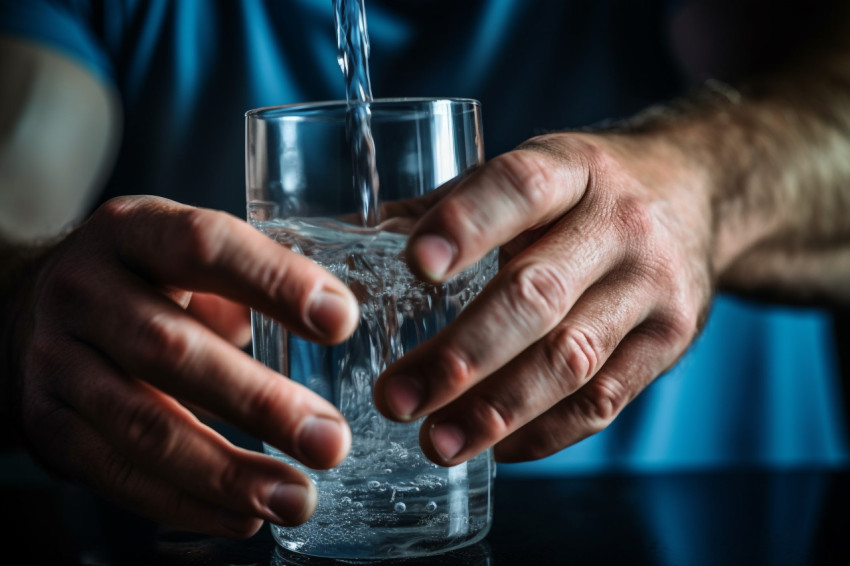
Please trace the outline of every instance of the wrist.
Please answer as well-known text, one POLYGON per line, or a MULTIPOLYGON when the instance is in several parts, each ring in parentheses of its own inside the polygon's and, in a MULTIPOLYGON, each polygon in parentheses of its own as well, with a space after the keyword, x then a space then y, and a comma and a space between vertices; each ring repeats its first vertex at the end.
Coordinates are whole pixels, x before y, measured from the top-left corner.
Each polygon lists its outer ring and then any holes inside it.
POLYGON ((681 155, 681 162, 703 186, 711 205, 706 209, 712 224, 711 262, 717 287, 729 292, 795 304, 847 305, 850 299, 846 284, 850 271, 850 226, 845 222, 850 209, 846 188, 850 182, 850 171, 845 164, 850 147, 850 91, 837 72, 830 75, 793 74, 752 82, 742 93, 713 83, 702 94, 649 110, 623 126, 622 130, 638 139, 654 141, 681 155))
POLYGON ((652 143, 663 147, 670 164, 681 170, 679 186, 690 198, 702 198, 706 205, 703 211, 710 223, 709 260, 718 285, 727 286, 729 272, 754 251, 782 234, 805 234, 805 225, 787 214, 793 193, 780 189, 787 182, 782 173, 790 158, 782 158, 788 148, 782 142, 788 124, 783 118, 785 110, 770 100, 752 100, 748 95, 718 81, 710 81, 694 94, 646 110, 627 122, 622 129, 643 144, 652 143))

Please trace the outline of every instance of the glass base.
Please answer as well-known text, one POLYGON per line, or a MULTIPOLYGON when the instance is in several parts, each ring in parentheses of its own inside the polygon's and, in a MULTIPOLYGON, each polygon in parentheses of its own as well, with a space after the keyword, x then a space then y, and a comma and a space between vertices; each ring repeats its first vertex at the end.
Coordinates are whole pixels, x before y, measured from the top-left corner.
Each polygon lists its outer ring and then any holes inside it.
POLYGON ((426 565, 431 566, 489 566, 492 562, 491 551, 485 537, 489 531, 489 526, 468 540, 460 542, 445 541, 441 544, 435 544, 429 547, 423 545, 416 548, 408 548, 404 554, 385 554, 380 556, 363 554, 359 556, 346 556, 333 553, 341 549, 328 548, 306 549, 310 552, 291 550, 284 546, 275 538, 277 544, 272 556, 270 566, 330 566, 334 564, 349 564, 357 566, 392 564, 402 563, 406 566, 426 565))

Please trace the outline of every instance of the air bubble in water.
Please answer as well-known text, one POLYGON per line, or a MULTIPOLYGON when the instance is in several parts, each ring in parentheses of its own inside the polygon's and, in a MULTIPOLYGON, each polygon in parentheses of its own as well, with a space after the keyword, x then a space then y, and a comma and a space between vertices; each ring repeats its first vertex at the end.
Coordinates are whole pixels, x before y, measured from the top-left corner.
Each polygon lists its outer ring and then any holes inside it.
POLYGON ((372 490, 376 490, 380 488, 381 484, 379 481, 375 480, 370 480, 367 485, 368 489, 372 490))
POLYGON ((402 513, 402 512, 406 511, 406 507, 405 503, 401 502, 397 502, 394 506, 394 511, 398 513, 402 513))
POLYGON ((425 508, 426 512, 431 513, 432 513, 437 509, 437 505, 435 501, 430 501, 426 504, 425 508))
POLYGON ((352 503, 352 499, 351 498, 346 496, 341 499, 340 502, 343 505, 349 505, 352 503))

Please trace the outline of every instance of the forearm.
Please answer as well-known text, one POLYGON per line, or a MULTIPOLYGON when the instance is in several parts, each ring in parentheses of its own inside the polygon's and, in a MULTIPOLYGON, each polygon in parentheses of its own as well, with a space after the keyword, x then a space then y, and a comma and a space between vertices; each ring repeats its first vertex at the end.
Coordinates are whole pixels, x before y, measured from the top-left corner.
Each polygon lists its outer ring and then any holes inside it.
POLYGON ((850 304, 850 191, 850 84, 842 84, 841 78, 824 74, 795 80, 789 75, 786 83, 777 83, 773 89, 743 91, 742 99, 707 123, 704 143, 719 150, 713 157, 713 209, 716 231, 714 264, 720 289, 794 301, 850 304))
POLYGON ((850 305, 850 126, 850 50, 847 45, 830 45, 810 52, 780 72, 742 82, 734 88, 714 90, 674 104, 661 111, 656 108, 632 124, 633 132, 654 137, 661 134, 681 151, 687 153, 693 167, 706 179, 715 233, 712 262, 718 289, 774 300, 832 305, 850 305))

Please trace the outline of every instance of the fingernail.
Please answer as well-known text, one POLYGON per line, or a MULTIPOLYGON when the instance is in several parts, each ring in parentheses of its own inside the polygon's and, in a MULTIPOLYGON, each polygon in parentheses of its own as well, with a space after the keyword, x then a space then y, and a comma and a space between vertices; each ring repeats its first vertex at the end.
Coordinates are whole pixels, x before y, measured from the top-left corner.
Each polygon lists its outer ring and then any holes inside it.
POLYGON ((440 281, 444 278, 454 259, 455 251, 453 246, 445 239, 441 237, 433 235, 424 235, 417 238, 413 245, 413 253, 421 268, 429 278, 435 281, 440 281))
POLYGON ((267 503, 269 510, 276 518, 275 523, 285 526, 290 526, 300 524, 306 521, 312 513, 315 506, 315 489, 300 484, 284 483, 279 483, 272 488, 267 503))
POLYGON ((407 420, 411 418, 422 402, 423 390, 420 382, 412 378, 405 376, 395 376, 386 384, 385 399, 390 409, 396 417, 407 420))
POLYGON ((455 457, 463 448, 466 442, 466 437, 462 430, 457 426, 450 423, 439 423, 432 426, 430 432, 431 441, 433 446, 440 456, 445 461, 449 461, 455 457))
POLYGON ((347 450, 347 446, 350 442, 350 431, 345 423, 335 419, 319 416, 311 416, 304 419, 298 432, 297 447, 300 462, 312 467, 323 467, 336 463, 342 450, 347 450))
POLYGON ((339 335, 340 329, 348 326, 351 317, 352 301, 336 292, 324 289, 314 296, 308 310, 309 321, 313 328, 323 335, 327 337, 339 335))

